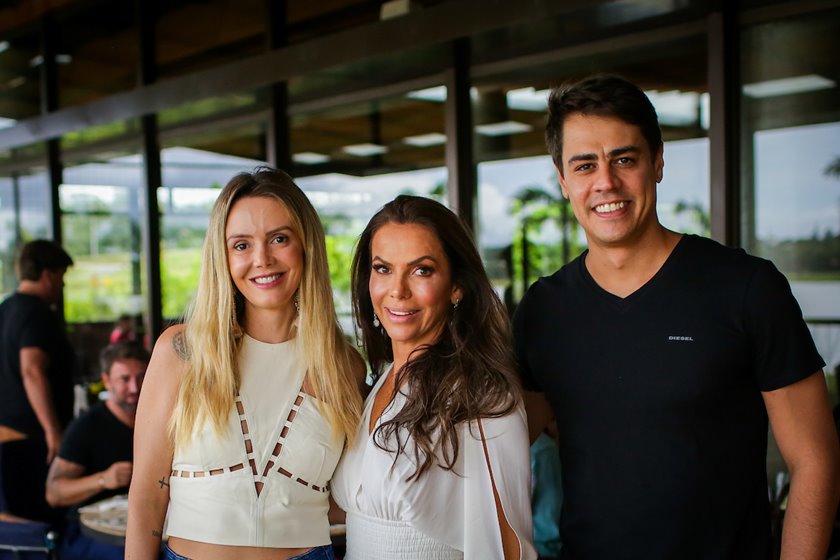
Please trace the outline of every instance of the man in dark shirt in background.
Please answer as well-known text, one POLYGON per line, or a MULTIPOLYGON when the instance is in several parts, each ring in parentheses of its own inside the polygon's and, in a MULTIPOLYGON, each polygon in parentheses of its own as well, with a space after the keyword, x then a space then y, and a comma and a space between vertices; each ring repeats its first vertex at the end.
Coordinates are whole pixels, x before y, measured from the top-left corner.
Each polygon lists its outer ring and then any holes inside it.
POLYGON ((61 301, 64 274, 74 261, 57 243, 45 239, 27 242, 21 249, 16 264, 20 287, 0 305, 0 425, 3 429, 0 447, 0 518, 21 518, 52 522, 57 521, 57 513, 46 504, 43 490, 49 465, 58 452, 63 430, 72 418, 74 353, 66 336, 61 318, 52 308, 61 301))
POLYGON ((132 472, 134 422, 139 395, 149 358, 148 352, 134 342, 120 342, 104 348, 100 356, 103 383, 108 393, 108 400, 96 405, 71 423, 64 436, 59 454, 50 467, 46 490, 47 501, 53 506, 74 506, 64 533, 61 556, 65 560, 83 559, 90 560, 122 559, 124 555, 124 548, 100 543, 81 534, 76 508, 127 491, 132 472))
POLYGON ((562 559, 767 560, 770 554, 770 525, 766 463, 768 419, 792 478, 782 541, 782 560, 824 559, 838 498, 838 450, 820 358, 785 277, 769 262, 702 237, 671 232, 658 221, 655 195, 664 169, 663 144, 655 110, 640 88, 615 76, 596 76, 551 92, 546 137, 562 189, 586 235, 589 250, 554 274, 535 283, 520 302, 514 322, 517 352, 528 396, 529 423, 535 435, 553 410, 558 426, 564 497, 561 519, 562 559))

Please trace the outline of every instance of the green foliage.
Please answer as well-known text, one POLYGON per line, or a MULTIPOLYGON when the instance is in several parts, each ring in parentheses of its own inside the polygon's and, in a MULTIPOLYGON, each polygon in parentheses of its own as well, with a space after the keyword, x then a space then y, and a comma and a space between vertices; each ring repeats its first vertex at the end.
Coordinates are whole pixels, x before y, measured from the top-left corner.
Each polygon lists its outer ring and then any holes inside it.
POLYGON ((330 270, 330 280, 334 290, 349 291, 350 287, 350 272, 355 238, 351 236, 331 236, 326 236, 326 247, 330 270))
POLYGON ((193 298, 198 284, 201 260, 201 248, 187 248, 185 249, 168 249, 163 252, 161 258, 162 296, 163 317, 169 319, 177 319, 183 316, 193 298))
POLYGON ((103 141, 107 139, 117 137, 138 130, 139 126, 137 119, 130 119, 128 120, 120 120, 102 125, 97 125, 88 127, 82 130, 66 132, 61 139, 62 149, 67 149, 84 145, 103 141))
POLYGON ((73 323, 102 321, 116 318, 119 313, 132 311, 128 306, 128 298, 132 296, 131 277, 131 268, 127 253, 100 255, 74 255, 74 266, 69 269, 65 277, 64 302, 67 321, 73 323))
MULTIPOLYGON (((136 313, 137 299, 143 297, 132 284, 132 270, 129 253, 124 251, 120 253, 93 255, 74 255, 75 265, 69 269, 65 279, 65 314, 69 323, 99 322, 116 319, 120 313, 136 313)), ((201 254, 200 248, 166 250, 162 255, 161 269, 163 298, 163 315, 167 318, 178 318, 182 316, 193 296, 198 283, 201 254)), ((145 300, 139 304, 145 308, 145 300)))
POLYGON ((162 234, 164 246, 169 250, 176 249, 201 249, 206 233, 206 223, 201 227, 192 226, 175 220, 165 220, 163 223, 163 230, 162 234))
POLYGON ((759 241, 754 250, 756 255, 772 260, 777 267, 789 277, 799 280, 837 280, 840 276, 840 234, 833 234, 829 233, 820 238, 816 235, 810 239, 786 240, 777 242, 759 241))
POLYGON ((680 200, 675 205, 674 211, 677 215, 684 214, 690 215, 700 228, 699 234, 706 236, 710 236, 711 228, 710 215, 700 202, 695 202, 680 200))
POLYGON ((250 93, 238 93, 222 96, 207 98, 187 103, 173 108, 160 111, 158 115, 158 125, 165 126, 229 111, 239 108, 252 106, 256 101, 255 95, 250 93))
POLYGON ((579 226, 568 201, 562 195, 555 177, 549 176, 547 189, 539 185, 527 185, 521 188, 515 196, 510 207, 510 214, 519 219, 520 226, 514 233, 511 249, 512 268, 511 281, 516 287, 516 299, 521 298, 524 290, 532 281, 541 276, 549 274, 582 252, 584 248, 579 226), (534 241, 545 224, 552 221, 556 222, 561 238, 560 243, 539 243, 534 241), (527 266, 526 268, 524 249, 527 243, 527 266))

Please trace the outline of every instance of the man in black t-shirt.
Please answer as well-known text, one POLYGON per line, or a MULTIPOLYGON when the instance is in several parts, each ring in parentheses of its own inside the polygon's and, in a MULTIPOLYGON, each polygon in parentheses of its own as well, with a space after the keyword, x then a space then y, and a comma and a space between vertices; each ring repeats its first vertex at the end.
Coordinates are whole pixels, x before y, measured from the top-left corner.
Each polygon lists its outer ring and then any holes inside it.
POLYGON ((654 107, 638 87, 615 76, 595 76, 552 92, 545 138, 559 174, 560 184, 587 236, 588 250, 577 259, 532 286, 519 304, 514 322, 517 352, 525 386, 531 431, 535 436, 553 412, 558 425, 564 497, 561 525, 563 559, 769 559, 770 527, 765 468, 768 419, 792 477, 782 545, 782 559, 824 559, 839 492, 840 452, 834 432, 820 359, 786 279, 771 263, 704 238, 679 234, 662 227, 656 213, 656 186, 664 173, 663 144, 654 107))
MULTIPOLYGON (((127 491, 132 471, 134 421, 139 394, 149 359, 148 353, 141 347, 132 342, 122 342, 105 347, 100 356, 103 383, 109 398, 75 420, 66 431, 59 454, 50 468, 46 489, 46 498, 51 505, 77 507, 127 491)), ((74 508, 66 528, 60 556, 66 560, 79 559, 98 560, 123 557, 125 549, 99 543, 81 534, 74 508)))
POLYGON ((19 281, 18 290, 0 305, 0 519, 19 517, 44 521, 56 521, 56 513, 45 503, 43 490, 49 464, 58 452, 62 431, 72 418, 74 354, 64 331, 61 317, 51 308, 61 301, 64 274, 73 261, 63 249, 52 241, 38 240, 26 243, 21 249, 16 264, 19 281))

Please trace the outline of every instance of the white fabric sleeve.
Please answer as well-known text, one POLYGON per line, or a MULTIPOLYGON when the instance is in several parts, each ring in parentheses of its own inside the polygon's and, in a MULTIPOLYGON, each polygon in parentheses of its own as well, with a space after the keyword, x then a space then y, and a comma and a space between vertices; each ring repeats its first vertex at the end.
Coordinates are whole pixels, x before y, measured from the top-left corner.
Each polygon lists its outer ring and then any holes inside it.
POLYGON ((499 522, 493 489, 493 482, 499 496, 505 518, 518 537, 521 560, 532 560, 538 558, 533 543, 533 530, 530 497, 531 476, 528 433, 525 410, 520 406, 508 415, 500 418, 481 418, 485 441, 482 442, 478 422, 463 426, 462 441, 464 457, 464 506, 463 514, 464 532, 464 558, 504 559, 499 522))

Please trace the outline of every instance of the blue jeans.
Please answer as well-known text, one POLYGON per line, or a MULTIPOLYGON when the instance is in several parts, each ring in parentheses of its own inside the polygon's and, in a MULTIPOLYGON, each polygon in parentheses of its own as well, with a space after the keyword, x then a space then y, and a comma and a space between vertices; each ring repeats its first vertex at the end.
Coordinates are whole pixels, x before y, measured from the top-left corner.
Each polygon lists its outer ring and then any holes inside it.
POLYGON ((70 520, 66 526, 60 550, 60 557, 64 560, 123 560, 125 556, 125 550, 124 546, 118 546, 98 541, 83 534, 77 520, 70 520))
MULTIPOLYGON (((324 545, 324 546, 316 547, 300 555, 296 556, 288 560, 336 560, 331 545, 324 545)), ((192 560, 174 552, 165 544, 163 560, 192 560)))

